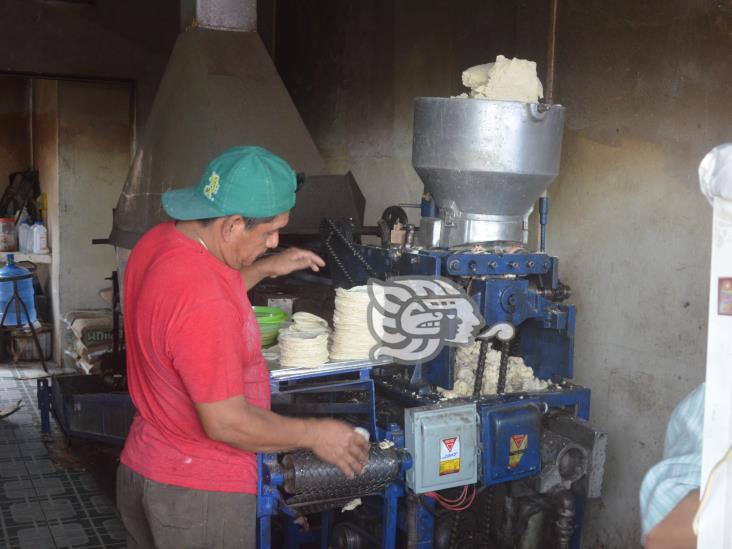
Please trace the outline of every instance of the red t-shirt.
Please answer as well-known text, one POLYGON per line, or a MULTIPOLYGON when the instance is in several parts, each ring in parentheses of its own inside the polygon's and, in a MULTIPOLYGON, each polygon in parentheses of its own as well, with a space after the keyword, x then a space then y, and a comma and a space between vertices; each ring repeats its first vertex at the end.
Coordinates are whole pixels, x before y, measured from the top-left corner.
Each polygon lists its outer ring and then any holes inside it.
POLYGON ((261 337, 241 274, 225 265, 198 243, 181 234, 172 223, 163 223, 147 232, 132 251, 124 276, 124 312, 129 390, 137 411, 121 457, 121 462, 138 473, 157 482, 203 490, 230 492, 256 493, 256 455, 206 437, 193 403, 215 402, 243 394, 249 404, 262 408, 270 407, 269 375, 260 349, 261 337))

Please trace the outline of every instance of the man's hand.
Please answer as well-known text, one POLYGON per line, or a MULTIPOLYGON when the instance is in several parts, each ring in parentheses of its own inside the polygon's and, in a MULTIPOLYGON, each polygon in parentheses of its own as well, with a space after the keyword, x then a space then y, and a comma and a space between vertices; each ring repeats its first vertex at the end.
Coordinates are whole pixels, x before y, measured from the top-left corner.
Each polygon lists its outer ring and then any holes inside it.
POLYGON ((266 271, 269 272, 269 276, 284 276, 296 271, 306 269, 310 269, 317 273, 325 264, 324 260, 316 254, 310 251, 292 247, 287 249, 280 253, 258 260, 266 265, 266 271))
POLYGON ((340 421, 326 419, 322 420, 312 420, 310 437, 312 441, 308 446, 320 459, 336 466, 349 478, 361 473, 368 460, 369 442, 354 430, 353 426, 340 421))
POLYGON ((692 528, 693 517, 698 509, 700 493, 698 489, 692 491, 678 503, 676 507, 657 525, 647 534, 644 545, 645 549, 695 549, 697 545, 697 539, 692 528))
POLYGON ((287 451, 298 448, 311 450, 321 459, 336 466, 349 478, 361 472, 368 459, 369 443, 355 431, 353 426, 343 422, 329 419, 310 419, 286 417, 248 404, 242 394, 225 400, 207 403, 195 403, 195 407, 205 433, 210 438, 250 452, 262 452, 269 453, 287 451))
POLYGON ((310 251, 297 248, 289 248, 280 253, 265 257, 256 261, 251 265, 241 269, 241 274, 244 279, 247 290, 250 290, 264 278, 269 277, 283 276, 298 270, 306 269, 308 268, 316 272, 321 268, 325 266, 324 260, 314 253, 310 251))

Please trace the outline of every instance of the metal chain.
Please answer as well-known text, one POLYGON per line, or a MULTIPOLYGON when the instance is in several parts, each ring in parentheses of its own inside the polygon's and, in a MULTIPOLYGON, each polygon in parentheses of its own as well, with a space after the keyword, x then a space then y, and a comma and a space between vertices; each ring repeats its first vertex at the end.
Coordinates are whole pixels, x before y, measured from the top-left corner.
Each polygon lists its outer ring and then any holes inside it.
POLYGON ((326 218, 326 220, 331 230, 328 240, 333 233, 337 235, 354 256, 364 267, 367 271, 369 275, 376 277, 377 273, 360 253, 342 233, 338 229, 335 225, 332 219, 326 218))
POLYGON ((491 541, 492 523, 492 517, 494 494, 494 488, 491 486, 486 488, 483 498, 484 511, 483 520, 480 529, 479 536, 481 541, 480 546, 485 549, 491 549, 492 545, 491 541))
POLYGON ((510 341, 504 341, 501 345, 501 355, 497 385, 497 394, 503 394, 505 390, 508 363, 510 351, 510 341))
POLYGON ((473 397, 477 398, 481 396, 485 364, 488 350, 490 344, 488 340, 484 339, 480 341, 480 349, 477 370, 476 368, 473 392, 473 397))
POLYGON ((326 239, 324 240, 324 244, 334 262, 340 269, 343 273, 349 282, 351 286, 355 286, 355 282, 352 278, 349 273, 340 259, 336 254, 335 251, 330 243, 331 238, 333 234, 332 230, 328 235, 326 239))
POLYGON ((449 542, 448 549, 458 549, 460 538, 460 532, 462 520, 462 516, 461 511, 453 511, 454 514, 451 526, 449 542))

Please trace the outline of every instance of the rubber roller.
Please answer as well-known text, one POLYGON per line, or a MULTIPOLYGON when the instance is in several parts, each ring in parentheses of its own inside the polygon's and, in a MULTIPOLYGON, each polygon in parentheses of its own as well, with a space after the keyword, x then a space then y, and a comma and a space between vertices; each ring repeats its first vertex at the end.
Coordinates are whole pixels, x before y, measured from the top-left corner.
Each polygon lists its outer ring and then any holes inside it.
POLYGON ((349 479, 334 465, 325 463, 309 451, 300 451, 285 455, 282 460, 284 479, 284 490, 295 497, 287 501, 296 502, 371 494, 383 490, 398 478, 403 465, 408 458, 408 454, 403 450, 392 447, 384 449, 377 444, 372 444, 369 451, 369 458, 362 472, 349 479))

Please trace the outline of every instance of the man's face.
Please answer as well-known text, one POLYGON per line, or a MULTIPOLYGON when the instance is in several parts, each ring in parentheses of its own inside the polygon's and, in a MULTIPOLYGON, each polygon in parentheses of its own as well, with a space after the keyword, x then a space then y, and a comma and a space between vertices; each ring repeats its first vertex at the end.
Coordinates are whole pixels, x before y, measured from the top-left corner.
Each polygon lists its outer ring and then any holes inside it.
POLYGON ((279 231, 286 226, 289 220, 289 211, 275 217, 272 221, 261 223, 250 229, 246 228, 243 218, 236 216, 228 232, 223 251, 224 259, 227 265, 238 270, 246 266, 250 265, 268 249, 276 248, 279 241, 279 231))

